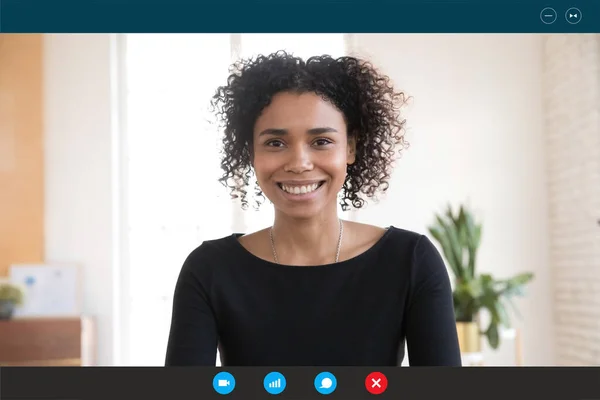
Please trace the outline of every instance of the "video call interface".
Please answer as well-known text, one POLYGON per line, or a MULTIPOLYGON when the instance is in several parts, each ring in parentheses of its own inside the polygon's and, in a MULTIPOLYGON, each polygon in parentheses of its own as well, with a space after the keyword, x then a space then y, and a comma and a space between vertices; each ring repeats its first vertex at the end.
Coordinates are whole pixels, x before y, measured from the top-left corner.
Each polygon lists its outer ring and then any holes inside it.
POLYGON ((453 4, 323 3, 322 8, 272 4, 213 4, 210 13, 198 5, 83 3, 1 0, 0 13, 0 400, 191 399, 430 399, 454 395, 462 398, 600 400, 600 5, 589 1, 488 5, 471 1, 453 4))

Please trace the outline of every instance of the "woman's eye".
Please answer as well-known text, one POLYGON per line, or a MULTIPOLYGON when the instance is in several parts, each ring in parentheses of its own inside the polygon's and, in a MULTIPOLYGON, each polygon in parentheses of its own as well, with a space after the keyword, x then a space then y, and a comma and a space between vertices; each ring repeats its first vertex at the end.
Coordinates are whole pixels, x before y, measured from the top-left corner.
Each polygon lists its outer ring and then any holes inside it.
POLYGON ((274 147, 279 147, 283 146, 283 142, 282 142, 279 140, 271 140, 266 143, 267 146, 274 147))
POLYGON ((322 138, 314 141, 315 144, 319 146, 323 146, 332 143, 329 139, 326 139, 322 138))

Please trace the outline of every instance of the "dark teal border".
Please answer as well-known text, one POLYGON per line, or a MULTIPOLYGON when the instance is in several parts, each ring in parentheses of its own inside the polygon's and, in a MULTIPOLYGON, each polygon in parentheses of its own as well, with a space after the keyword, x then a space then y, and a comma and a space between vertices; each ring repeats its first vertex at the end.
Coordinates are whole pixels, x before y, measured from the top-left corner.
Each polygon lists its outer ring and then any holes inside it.
POLYGON ((0 31, 18 33, 95 33, 198 32, 229 33, 289 32, 348 33, 600 33, 600 0, 480 1, 451 1, 329 0, 284 0, 212 1, 152 0, 0 0, 0 31), (571 7, 580 8, 583 17, 578 24, 568 24, 564 13, 571 7), (544 24, 539 17, 545 6, 556 9, 557 21, 551 24, 544 24))

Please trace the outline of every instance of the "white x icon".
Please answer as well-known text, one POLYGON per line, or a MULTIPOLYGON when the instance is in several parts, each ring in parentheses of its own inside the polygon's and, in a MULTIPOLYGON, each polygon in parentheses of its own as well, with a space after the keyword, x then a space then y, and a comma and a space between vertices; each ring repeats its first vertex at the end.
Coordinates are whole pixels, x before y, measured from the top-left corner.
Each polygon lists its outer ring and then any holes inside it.
POLYGON ((373 378, 371 379, 373 383, 372 386, 372 388, 375 388, 376 386, 380 388, 381 388, 381 385, 379 383, 381 380, 381 378, 377 379, 377 380, 373 378))

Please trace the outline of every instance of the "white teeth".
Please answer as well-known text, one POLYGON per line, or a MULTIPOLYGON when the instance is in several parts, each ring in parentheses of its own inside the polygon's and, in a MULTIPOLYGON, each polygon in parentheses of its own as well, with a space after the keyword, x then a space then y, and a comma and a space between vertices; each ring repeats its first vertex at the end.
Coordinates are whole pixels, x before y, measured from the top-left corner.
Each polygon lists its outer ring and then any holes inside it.
POLYGON ((299 194, 306 194, 312 192, 318 188, 320 184, 316 183, 315 183, 310 185, 296 186, 281 185, 282 189, 287 192, 289 193, 298 195, 299 194))

